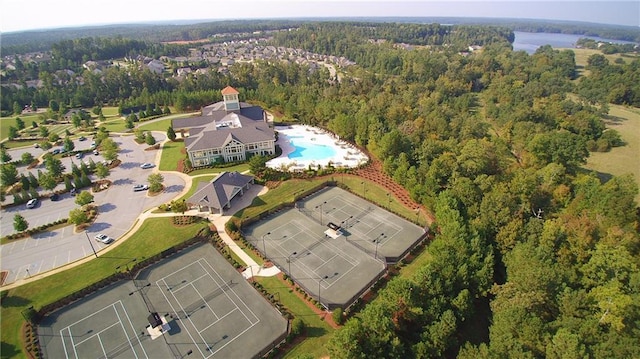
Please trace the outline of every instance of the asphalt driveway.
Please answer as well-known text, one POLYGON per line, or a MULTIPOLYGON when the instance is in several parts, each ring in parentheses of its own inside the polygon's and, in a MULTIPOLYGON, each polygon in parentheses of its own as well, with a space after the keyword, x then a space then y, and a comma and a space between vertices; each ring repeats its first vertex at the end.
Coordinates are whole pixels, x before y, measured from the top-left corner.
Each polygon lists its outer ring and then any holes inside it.
MULTIPOLYGON (((37 234, 31 237, 0 246, 0 269, 9 272, 4 283, 8 284, 95 254, 93 250, 99 253, 106 245, 95 240, 94 236, 99 233, 103 233, 117 240, 131 228, 140 213, 172 200, 184 190, 185 181, 177 174, 163 173, 165 191, 155 197, 149 197, 146 191, 132 192, 134 184, 147 184, 147 176, 157 170, 157 166, 151 169, 141 169, 140 165, 145 162, 156 163, 157 150, 144 150, 149 146, 136 144, 134 136, 126 136, 112 137, 120 147, 119 158, 122 162, 118 167, 112 169, 108 178, 113 184, 106 190, 94 194, 94 198, 99 214, 96 220, 86 232, 75 233, 72 225, 55 230, 37 234)), ((59 201, 42 200, 35 209, 26 209, 24 205, 12 207, 2 211, 0 222, 3 236, 13 232, 13 217, 16 212, 24 216, 31 228, 54 221, 59 218, 67 218, 70 210, 77 207, 72 196, 64 194, 59 201)), ((69 173, 72 161, 79 161, 68 157, 62 160, 69 173)), ((76 149, 90 146, 91 140, 76 142, 76 149)), ((166 135, 159 133, 153 133, 158 142, 164 141, 166 135)), ((19 158, 22 149, 10 154, 15 158, 19 158)), ((102 157, 91 154, 84 157, 95 156, 94 161, 101 161, 102 157)), ((34 148, 32 153, 36 156, 42 150, 34 148)), ((38 167, 31 170, 37 176, 38 167)))

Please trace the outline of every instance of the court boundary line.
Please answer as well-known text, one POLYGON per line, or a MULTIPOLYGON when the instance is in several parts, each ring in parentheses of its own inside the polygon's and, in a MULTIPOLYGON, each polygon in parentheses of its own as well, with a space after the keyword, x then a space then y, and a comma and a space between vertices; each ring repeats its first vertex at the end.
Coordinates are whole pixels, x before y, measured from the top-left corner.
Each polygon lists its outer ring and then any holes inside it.
MULTIPOLYGON (((71 342, 71 349, 73 349, 73 354, 75 358, 79 358, 77 350, 77 346, 81 345, 86 342, 97 338, 100 344, 104 358, 108 358, 108 354, 100 337, 100 334, 114 327, 119 326, 125 338, 125 342, 133 353, 136 359, 139 358, 138 353, 135 351, 132 338, 127 332, 126 327, 126 323, 121 317, 116 306, 122 309, 133 332, 136 332, 127 310, 121 300, 117 300, 97 311, 80 319, 79 319, 60 330, 60 336, 65 356, 67 359, 71 359, 64 338, 64 332, 68 332, 68 337, 71 342), (78 342, 74 341, 71 329, 74 325, 81 323, 96 315, 103 312, 108 309, 112 309, 117 319, 116 321, 97 332, 93 333, 89 337, 78 342)), ((144 354, 145 358, 149 357, 139 337, 135 336, 144 354)))
MULTIPOLYGON (((230 286, 228 290, 224 290, 224 286, 227 285, 218 271, 203 257, 197 260, 156 280, 157 287, 163 287, 159 284, 162 280, 166 289, 172 289, 166 282, 166 278, 176 274, 185 269, 194 265, 198 264, 204 273, 196 279, 199 279, 207 276, 219 287, 216 289, 221 289, 227 300, 235 306, 235 309, 231 310, 221 318, 202 329, 198 328, 192 320, 190 315, 187 317, 192 329, 185 327, 184 328, 192 342, 200 354, 205 358, 209 358, 228 345, 236 340, 244 333, 260 322, 260 319, 230 286), (212 344, 208 344, 206 339, 202 337, 202 333, 236 310, 243 315, 248 324, 247 327, 215 351, 211 351, 212 344), (226 291, 231 291, 236 298, 240 301, 256 320, 255 323, 250 320, 246 314, 230 296, 226 291), (194 336, 193 329, 208 349, 210 355, 205 355, 197 344, 194 336), (219 283, 212 273, 208 271, 203 264, 203 261, 213 271, 220 281, 219 283), (223 285, 218 284, 223 282, 223 285)), ((173 299, 177 304, 185 315, 188 314, 183 306, 181 301, 173 294, 173 290, 169 290, 173 299)), ((165 300, 169 305, 174 313, 179 313, 167 296, 164 290, 160 290, 165 300)), ((190 280, 188 284, 185 284, 177 290, 190 286, 195 290, 202 299, 204 299, 193 284, 194 280, 190 280)), ((209 302, 205 301, 207 307, 217 316, 212 310, 209 302)))
MULTIPOLYGON (((350 266, 340 277, 349 273, 355 269, 360 264, 359 260, 345 253, 328 239, 320 239, 315 241, 310 245, 304 248, 298 255, 292 257, 292 259, 296 259, 301 253, 309 253, 320 259, 322 263, 314 268, 310 267, 302 261, 296 261, 296 265, 308 278, 321 277, 317 271, 331 262, 334 258, 339 257, 346 262, 350 266), (330 258, 326 259, 314 253, 313 249, 320 245, 329 250, 329 252, 333 254, 330 258)), ((292 225, 300 230, 296 233, 314 233, 308 226, 296 220, 290 220, 285 223, 275 228, 282 228, 288 225, 292 225)), ((274 249, 276 250, 278 254, 282 254, 283 243, 278 242, 273 244, 274 249)), ((326 286, 321 285, 322 288, 326 289, 332 286, 334 284, 329 284, 326 286)), ((286 258, 287 257, 282 255, 278 257, 286 258)), ((294 240, 297 237, 289 237, 294 240)))

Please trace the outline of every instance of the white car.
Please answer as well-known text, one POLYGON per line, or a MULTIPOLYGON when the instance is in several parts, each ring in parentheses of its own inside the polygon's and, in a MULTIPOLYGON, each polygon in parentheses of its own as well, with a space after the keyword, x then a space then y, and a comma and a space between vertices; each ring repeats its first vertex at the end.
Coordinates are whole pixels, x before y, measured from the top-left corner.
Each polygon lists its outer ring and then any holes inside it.
POLYGON ((109 243, 113 242, 113 238, 101 233, 99 233, 93 238, 98 241, 105 244, 109 244, 109 243))
POLYGON ((138 185, 134 185, 133 190, 135 192, 147 190, 149 189, 148 185, 140 184, 136 184, 138 185))
POLYGON ((26 207, 26 208, 30 209, 34 208, 37 204, 38 203, 38 199, 31 199, 27 202, 26 207))
POLYGON ((148 163, 143 163, 140 167, 143 169, 147 169, 155 167, 154 166, 154 164, 148 163))

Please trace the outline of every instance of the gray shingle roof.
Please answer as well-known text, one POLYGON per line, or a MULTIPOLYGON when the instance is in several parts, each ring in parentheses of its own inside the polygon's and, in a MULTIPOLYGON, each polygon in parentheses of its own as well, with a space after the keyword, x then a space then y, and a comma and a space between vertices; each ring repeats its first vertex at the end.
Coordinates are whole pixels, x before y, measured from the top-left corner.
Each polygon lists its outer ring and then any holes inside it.
POLYGON ((242 143, 250 143, 273 140, 274 132, 264 120, 264 110, 260 107, 242 103, 239 111, 228 112, 224 110, 224 102, 219 102, 202 108, 202 116, 192 117, 181 119, 173 119, 172 124, 174 130, 189 129, 189 136, 185 140, 185 146, 188 152, 222 147, 233 138, 242 143), (227 127, 218 127, 224 123, 233 124, 227 127))
POLYGON ((244 175, 238 172, 224 172, 210 182, 206 183, 200 183, 197 190, 187 201, 189 203, 220 209, 229 202, 236 193, 242 188, 253 181, 253 177, 248 175, 244 175))

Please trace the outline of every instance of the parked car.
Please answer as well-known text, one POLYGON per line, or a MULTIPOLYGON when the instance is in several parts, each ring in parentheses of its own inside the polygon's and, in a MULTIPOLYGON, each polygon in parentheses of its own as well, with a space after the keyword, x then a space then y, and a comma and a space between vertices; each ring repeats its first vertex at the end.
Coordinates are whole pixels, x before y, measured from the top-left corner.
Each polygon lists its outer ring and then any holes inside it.
POLYGON ((94 149, 96 148, 96 143, 94 140, 91 144, 91 147, 89 148, 94 149))
POLYGON ((40 145, 38 143, 34 143, 33 147, 34 145, 34 148, 40 148, 40 145))
POLYGON ((94 149, 93 152, 93 154, 97 156, 98 154, 99 156, 99 153, 97 149, 94 149))
POLYGON ((154 166, 154 164, 148 163, 143 163, 140 167, 143 169, 147 169, 155 167, 154 166))
POLYGON ((51 195, 50 198, 51 201, 59 201, 60 199, 60 198, 59 194, 55 193, 51 195))
POLYGON ((73 196, 75 196, 77 193, 77 191, 75 187, 74 187, 70 190, 70 194, 73 196))
POLYGON ((86 137, 82 136, 80 138, 79 136, 79 141, 85 141, 86 139, 86 137))
POLYGON ((113 238, 101 233, 99 233, 93 238, 98 241, 105 244, 109 244, 109 243, 113 242, 113 238))
POLYGON ((38 201, 39 200, 34 198, 29 200, 26 205, 26 208, 31 209, 33 208, 37 205, 38 201))
POLYGON ((52 149, 51 154, 55 155, 58 154, 59 154, 63 151, 59 148, 57 148, 53 150, 52 149))
POLYGON ((77 152, 79 153, 76 153, 75 157, 76 159, 80 159, 83 158, 83 153, 81 152, 77 152))
POLYGON ((133 190, 135 192, 141 191, 148 190, 148 185, 140 184, 136 184, 138 185, 134 185, 133 190))

